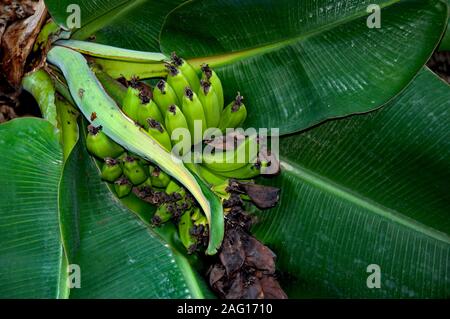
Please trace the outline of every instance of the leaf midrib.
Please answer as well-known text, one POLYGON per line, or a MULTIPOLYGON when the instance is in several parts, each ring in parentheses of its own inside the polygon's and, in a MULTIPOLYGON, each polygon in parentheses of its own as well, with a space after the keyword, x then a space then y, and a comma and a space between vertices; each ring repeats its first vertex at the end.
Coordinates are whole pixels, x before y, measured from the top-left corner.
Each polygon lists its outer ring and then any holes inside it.
POLYGON ((284 173, 291 173, 307 183, 326 192, 334 195, 357 206, 361 207, 393 222, 401 225, 427 236, 450 245, 450 238, 448 235, 433 228, 417 221, 397 211, 385 206, 351 190, 346 187, 335 182, 308 169, 297 163, 294 163, 285 158, 281 157, 281 165, 284 173))
MULTIPOLYGON (((290 38, 271 43, 264 44, 260 46, 255 47, 223 54, 214 55, 205 57, 197 57, 188 60, 194 67, 199 68, 202 63, 207 63, 215 67, 220 67, 228 64, 232 62, 236 62, 244 59, 248 57, 260 55, 286 47, 292 44, 308 38, 328 31, 338 26, 343 25, 363 17, 369 14, 364 10, 362 10, 356 14, 348 16, 343 19, 321 26, 316 29, 308 31, 303 34, 290 38)), ((381 5, 380 4, 380 9, 386 8, 405 0, 392 0, 381 5)), ((186 5, 187 3, 182 4, 186 5)))

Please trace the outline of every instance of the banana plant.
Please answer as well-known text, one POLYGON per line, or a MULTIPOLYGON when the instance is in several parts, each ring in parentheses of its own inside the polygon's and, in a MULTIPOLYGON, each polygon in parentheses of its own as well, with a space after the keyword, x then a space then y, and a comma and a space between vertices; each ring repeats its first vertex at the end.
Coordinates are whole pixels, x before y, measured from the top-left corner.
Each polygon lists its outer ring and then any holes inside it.
MULTIPOLYGON (((259 219, 251 232, 276 253, 280 284, 290 298, 314 297, 325 298, 444 298, 449 296, 450 206, 449 86, 424 66, 442 40, 448 21, 448 0, 373 0, 369 9, 367 1, 336 2, 331 0, 225 1, 216 0, 120 1, 46 0, 50 21, 37 40, 53 34, 43 51, 45 63, 25 76, 21 85, 35 97, 43 118, 21 118, 0 125, 0 181, 4 187, 0 197, 0 297, 70 298, 215 298, 205 276, 207 270, 203 254, 189 254, 189 232, 180 232, 171 222, 155 228, 151 223, 152 216, 164 217, 164 212, 133 194, 121 197, 114 185, 105 183, 104 166, 90 146, 93 133, 100 134, 120 151, 138 157, 150 170, 150 183, 162 183, 163 174, 190 193, 208 221, 208 240, 205 253, 212 256, 220 252, 225 229, 223 199, 211 186, 245 171, 251 180, 254 166, 226 168, 222 165, 198 166, 175 161, 168 149, 173 141, 162 140, 162 121, 172 115, 171 123, 188 128, 199 115, 194 109, 199 102, 226 119, 226 124, 246 128, 279 128, 282 137, 279 142, 281 174, 274 178, 258 177, 257 182, 281 189, 280 203, 267 211, 248 207, 259 219), (154 87, 153 98, 159 91, 180 105, 156 109, 161 120, 148 123, 130 115, 139 93, 134 86, 138 77, 141 85, 154 87), (186 85, 177 78, 179 70, 205 81, 196 91, 183 90, 186 85), (381 272, 381 287, 369 288, 368 266, 377 265, 381 272), (81 269, 81 286, 73 284, 70 270, 74 267, 81 269), (369 20, 379 12, 381 27, 369 27, 369 20), (218 166, 218 176, 206 173, 218 166), (221 114, 218 105, 227 106, 221 114), (167 65, 172 60, 177 67, 167 65)), ((205 122, 223 123, 209 113, 204 113, 205 122)))

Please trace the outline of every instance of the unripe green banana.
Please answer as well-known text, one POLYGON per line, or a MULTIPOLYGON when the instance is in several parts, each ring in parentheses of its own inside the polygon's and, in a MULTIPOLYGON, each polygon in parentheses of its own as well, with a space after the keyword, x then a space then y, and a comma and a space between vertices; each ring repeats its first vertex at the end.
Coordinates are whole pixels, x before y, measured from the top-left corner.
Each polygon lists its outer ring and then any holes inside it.
POLYGON ((118 179, 122 174, 122 169, 118 160, 113 159, 114 158, 109 158, 109 157, 105 159, 105 162, 102 167, 101 172, 102 179, 111 183, 118 179))
MULTIPOLYGON (((165 126, 170 136, 174 148, 180 145, 185 145, 185 146, 181 155, 183 155, 189 151, 191 146, 191 138, 186 137, 185 135, 181 135, 177 136, 174 134, 176 129, 180 129, 179 131, 189 132, 189 129, 186 118, 180 109, 175 105, 171 105, 166 113, 165 120, 165 126), (186 138, 186 141, 183 139, 186 138)), ((177 155, 178 154, 178 150, 173 149, 177 155)))
POLYGON ((164 203, 164 204, 158 207, 152 219, 152 224, 156 226, 158 226, 169 221, 171 219, 173 211, 173 206, 172 204, 164 203))
POLYGON ((122 111, 131 119, 136 122, 138 121, 138 112, 141 104, 140 91, 137 89, 130 86, 128 89, 122 104, 122 111))
POLYGON ((201 217, 200 215, 200 218, 195 221, 194 220, 194 225, 197 226, 203 226, 205 230, 206 228, 207 230, 207 225, 208 223, 206 218, 203 214, 201 217))
POLYGON ((234 150, 222 151, 217 151, 213 154, 203 154, 203 159, 202 164, 214 173, 221 175, 224 173, 221 172, 233 171, 243 167, 250 163, 256 162, 259 148, 257 135, 253 135, 245 138, 234 150))
POLYGON ((207 65, 209 64, 203 64, 201 68, 202 72, 203 72, 202 79, 207 81, 211 83, 217 95, 219 103, 220 109, 223 109, 224 105, 224 96, 222 84, 220 79, 215 72, 207 65))
POLYGON ((241 127, 246 119, 247 115, 247 111, 245 106, 242 101, 243 101, 243 98, 238 91, 236 99, 227 106, 222 112, 219 125, 219 129, 225 132, 227 128, 234 128, 241 127))
POLYGON ((160 123, 162 123, 163 119, 162 115, 158 107, 155 102, 152 99, 149 103, 143 104, 141 103, 138 110, 138 123, 144 127, 146 129, 150 128, 149 127, 148 119, 150 118, 155 120, 160 123))
POLYGON ((214 128, 218 127, 220 120, 222 109, 221 105, 220 107, 218 98, 214 88, 209 81, 201 80, 201 86, 198 92, 198 97, 201 102, 203 106, 206 121, 207 125, 207 128, 214 128))
POLYGON ((206 118, 204 113, 202 104, 199 99, 197 95, 191 88, 187 87, 184 94, 183 98, 182 107, 182 111, 186 118, 187 123, 191 134, 191 139, 193 144, 197 144, 203 140, 203 134, 207 128, 206 118), (201 124, 201 136, 195 136, 195 122, 197 121, 197 125, 201 124))
POLYGON ((166 188, 165 192, 170 195, 181 190, 181 186, 174 181, 172 179, 168 184, 166 188))
POLYGON ((175 92, 171 86, 164 80, 160 80, 154 89, 153 94, 153 99, 157 104, 162 115, 164 117, 168 109, 172 105, 181 105, 175 92))
POLYGON ((186 87, 190 87, 190 85, 188 81, 181 71, 176 67, 170 64, 166 64, 166 66, 169 72, 168 75, 167 79, 167 83, 172 87, 176 94, 179 101, 181 102, 183 99, 184 94, 185 90, 186 87))
POLYGON ((109 157, 113 158, 118 156, 124 152, 124 149, 119 145, 113 141, 101 131, 102 127, 95 127, 92 125, 88 125, 88 133, 86 139, 86 145, 89 152, 98 158, 103 159, 109 157))
POLYGON ((123 172, 124 174, 129 180, 133 185, 138 185, 144 182, 147 178, 146 170, 144 168, 139 162, 139 160, 131 156, 127 156, 124 160, 123 168, 123 172))
POLYGON ((197 239, 193 236, 191 234, 191 230, 193 226, 193 222, 191 218, 191 210, 190 210, 188 211, 187 211, 182 215, 178 224, 178 228, 180 239, 182 243, 188 251, 188 253, 192 253, 195 249, 196 243, 197 243, 197 239))
POLYGON ((199 164, 189 163, 185 163, 186 168, 187 167, 198 176, 204 180, 205 182, 211 186, 214 185, 218 185, 224 183, 226 179, 225 177, 219 175, 214 173, 208 169, 204 166, 199 164))
POLYGON ((194 222, 198 220, 203 216, 204 216, 201 212, 201 211, 198 207, 194 207, 196 208, 193 208, 193 213, 192 211, 191 218, 193 222, 194 220, 194 222))
POLYGON ((172 64, 176 66, 182 73, 185 76, 189 83, 191 88, 196 92, 198 91, 200 86, 199 83, 199 79, 194 69, 188 62, 181 58, 177 56, 175 52, 174 51, 171 55, 171 60, 172 64))
POLYGON ((211 189, 213 192, 221 198, 224 199, 229 199, 231 195, 227 190, 229 186, 229 181, 227 178, 222 184, 214 185, 211 189))
POLYGON ((244 166, 235 170, 229 171, 222 171, 217 173, 222 177, 238 179, 251 179, 256 177, 260 175, 261 173, 261 167, 259 163, 249 163, 244 166))
POLYGON ((148 126, 148 130, 147 130, 150 136, 151 136, 161 144, 166 150, 170 152, 172 148, 171 140, 169 135, 168 133, 161 124, 161 123, 152 118, 148 118, 150 119, 147 119, 148 126))
POLYGON ((150 177, 148 177, 145 181, 137 186, 137 187, 139 190, 143 190, 143 189, 147 188, 151 189, 152 187, 152 185, 150 177))
POLYGON ((132 185, 130 181, 125 177, 123 177, 115 181, 114 186, 115 191, 118 197, 121 198, 126 196, 130 193, 132 189, 132 185))
POLYGON ((162 188, 166 188, 171 180, 169 174, 168 176, 165 172, 161 171, 159 167, 157 167, 149 166, 149 172, 151 180, 152 185, 155 187, 162 188))

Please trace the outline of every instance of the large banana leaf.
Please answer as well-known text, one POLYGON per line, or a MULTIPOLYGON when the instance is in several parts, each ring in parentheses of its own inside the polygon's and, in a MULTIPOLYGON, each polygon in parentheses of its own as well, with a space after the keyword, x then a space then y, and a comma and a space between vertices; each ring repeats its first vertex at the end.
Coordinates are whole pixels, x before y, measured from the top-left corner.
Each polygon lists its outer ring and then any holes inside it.
POLYGON ((81 16, 81 28, 73 30, 73 39, 84 40, 95 34, 95 42, 138 50, 153 51, 159 51, 159 35, 162 24, 167 14, 185 0, 75 0, 44 0, 54 20, 63 27, 67 28, 67 20, 74 11, 68 6, 79 5, 81 16))
POLYGON ((0 170, 0 182, 1 186, 0 199, 0 298, 58 298, 66 296, 65 279, 62 270, 63 252, 59 234, 58 209, 57 205, 58 185, 62 170, 63 155, 55 129, 49 122, 43 120, 28 118, 22 118, 0 125, 0 162, 3 166, 0 170))
MULTIPOLYGON (((439 50, 444 51, 449 51, 450 49, 450 19, 449 19, 447 24, 447 28, 445 33, 441 41, 440 45, 439 50)), ((450 11, 450 0, 447 0, 447 2, 449 6, 449 13, 450 11)))
POLYGON ((291 296, 394 298, 401 297, 450 297, 450 131, 450 88, 429 71, 425 69, 401 96, 384 108, 371 114, 333 121, 298 135, 281 138, 282 175, 272 182, 282 189, 281 203, 275 208, 259 214, 261 221, 254 229, 258 237, 270 246, 278 255, 278 266, 287 276, 284 283, 291 296), (366 280, 370 274, 366 270, 371 263, 381 267, 381 289, 367 289, 366 280))
POLYGON ((266 1, 248 0, 235 1, 215 0, 189 1, 169 14, 161 34, 161 49, 166 53, 173 51, 197 64, 207 62, 217 67, 226 89, 226 95, 229 101, 238 90, 245 96, 250 115, 246 124, 255 127, 279 127, 282 133, 294 132, 309 127, 326 119, 373 110, 386 103, 403 89, 426 62, 437 45, 445 27, 447 16, 446 0, 384 0, 370 1, 352 0, 346 1, 324 0, 295 1, 289 0, 266 1), (378 4, 381 9, 381 28, 368 29, 367 24, 368 15, 367 10, 370 4, 378 4))

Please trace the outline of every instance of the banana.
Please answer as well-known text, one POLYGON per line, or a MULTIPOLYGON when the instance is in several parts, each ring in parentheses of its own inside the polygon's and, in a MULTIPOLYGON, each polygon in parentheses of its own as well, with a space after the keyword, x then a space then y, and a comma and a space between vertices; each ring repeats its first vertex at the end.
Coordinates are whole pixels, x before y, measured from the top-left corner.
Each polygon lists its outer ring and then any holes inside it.
POLYGON ((201 80, 201 86, 198 92, 198 97, 201 102, 202 103, 206 120, 207 128, 214 128, 218 126, 220 121, 221 114, 222 108, 219 104, 218 98, 214 88, 209 81, 201 80))
POLYGON ((229 186, 229 181, 228 179, 223 182, 223 183, 215 185, 211 188, 212 191, 221 198, 226 200, 230 198, 231 195, 227 190, 229 186))
POLYGON ((154 215, 152 219, 152 224, 156 226, 158 226, 164 223, 169 221, 171 219, 174 208, 172 204, 165 203, 157 208, 154 215))
POLYGON ((147 120, 148 126, 148 130, 149 135, 159 142, 166 150, 170 152, 172 148, 171 141, 170 137, 168 133, 161 124, 161 123, 152 118, 148 118, 147 120))
POLYGON ((225 172, 236 170, 256 161, 258 152, 258 139, 256 135, 251 136, 247 137, 233 150, 223 151, 217 151, 213 154, 203 154, 202 164, 214 173, 221 175, 225 172))
POLYGON ((88 133, 86 139, 86 145, 89 152, 98 158, 103 159, 109 157, 113 158, 118 156, 124 152, 124 149, 119 145, 113 141, 101 131, 102 127, 101 126, 95 127, 92 125, 88 125, 88 133))
POLYGON ((185 166, 201 178, 208 184, 211 186, 214 185, 218 185, 224 183, 226 179, 222 176, 216 174, 211 171, 204 166, 202 165, 191 163, 185 163, 185 166))
POLYGON ((189 129, 186 118, 180 109, 175 105, 171 105, 168 109, 166 113, 165 120, 165 125, 170 136, 172 143, 173 147, 173 151, 175 154, 179 154, 181 150, 181 155, 185 154, 190 150, 191 146, 191 137, 184 135, 189 132, 189 129), (185 134, 177 135, 176 133, 183 133, 185 134))
POLYGON ((157 84, 153 91, 153 99, 156 103, 162 115, 164 117, 168 109, 172 105, 181 105, 176 94, 172 87, 164 80, 160 80, 157 84))
POLYGON ((102 179, 111 183, 118 179, 122 174, 122 169, 118 160, 112 159, 114 158, 106 158, 101 170, 101 175, 102 179))
POLYGON ((137 113, 138 123, 146 129, 150 128, 149 127, 149 124, 147 120, 150 118, 155 120, 160 123, 164 122, 163 121, 163 118, 161 113, 156 103, 152 100, 148 103, 144 103, 146 104, 141 103, 138 109, 138 115, 137 113))
POLYGON ((218 98, 220 109, 223 109, 224 105, 224 96, 222 84, 220 79, 215 72, 207 65, 209 64, 203 64, 201 68, 203 75, 202 74, 202 79, 207 81, 211 83, 214 88, 218 98))
POLYGON ((114 186, 115 191, 118 197, 121 198, 126 196, 130 193, 132 189, 132 185, 129 180, 125 177, 123 177, 115 181, 114 186))
POLYGON ((144 168, 139 162, 139 160, 131 156, 128 156, 124 158, 123 171, 124 174, 129 180, 133 185, 138 185, 144 182, 147 178, 146 170, 144 168))
POLYGON ((138 113, 140 106, 141 103, 140 92, 139 90, 130 86, 127 90, 125 97, 122 104, 122 111, 131 119, 136 122, 138 121, 138 113))
POLYGON ((169 71, 167 79, 167 83, 172 87, 176 94, 179 101, 181 102, 183 99, 184 94, 185 90, 186 87, 190 87, 190 85, 188 81, 181 71, 176 67, 175 66, 170 64, 166 64, 166 67, 169 71))
POLYGON ((181 186, 176 183, 175 181, 171 180, 168 184, 165 190, 166 194, 168 194, 170 195, 181 190, 181 186))
POLYGON ((203 139, 203 134, 207 128, 206 120, 202 104, 199 99, 197 95, 190 87, 185 88, 182 104, 182 111, 186 118, 187 123, 191 134, 191 140, 194 145, 202 141, 203 139), (197 133, 201 133, 201 136, 195 135, 195 125, 197 121, 197 125, 200 125, 200 131, 197 133))
POLYGON ((175 52, 174 51, 171 55, 171 60, 172 64, 176 66, 182 73, 186 78, 188 81, 191 88, 196 92, 198 91, 200 87, 199 83, 199 79, 194 69, 188 62, 181 58, 177 56, 175 52))
POLYGON ((224 178, 245 179, 251 179, 256 177, 260 175, 261 173, 261 165, 257 163, 249 163, 244 166, 235 170, 229 171, 222 171, 217 173, 222 177, 224 178))
POLYGON ((207 230, 207 225, 208 223, 206 218, 203 214, 201 217, 200 215, 200 218, 195 221, 194 220, 194 225, 198 227, 199 226, 203 226, 205 230, 206 228, 207 230))
POLYGON ((168 176, 165 172, 161 171, 159 167, 157 167, 149 166, 149 171, 152 185, 155 187, 160 188, 166 188, 171 180, 169 174, 168 176))
POLYGON ((223 132, 225 132, 227 128, 234 128, 241 127, 246 119, 247 115, 247 111, 245 106, 242 101, 243 101, 243 98, 238 91, 236 99, 227 106, 222 112, 219 125, 219 129, 223 132))
POLYGON ((193 208, 193 213, 192 211, 191 218, 193 222, 194 222, 198 220, 203 216, 204 216, 201 212, 201 211, 198 207, 194 207, 196 208, 193 208))
POLYGON ((138 190, 142 190, 146 188, 152 189, 152 185, 150 177, 148 177, 145 181, 137 186, 138 190))
POLYGON ((180 239, 182 243, 188 251, 188 253, 190 253, 194 252, 196 247, 197 239, 191 235, 191 230, 193 226, 193 222, 191 218, 191 210, 187 211, 183 214, 182 215, 178 224, 178 228, 180 239))

